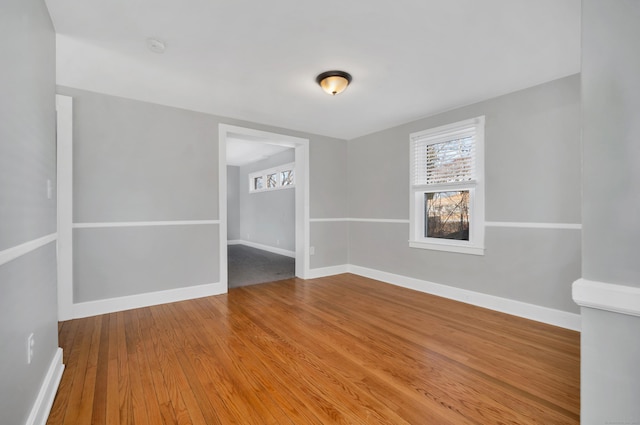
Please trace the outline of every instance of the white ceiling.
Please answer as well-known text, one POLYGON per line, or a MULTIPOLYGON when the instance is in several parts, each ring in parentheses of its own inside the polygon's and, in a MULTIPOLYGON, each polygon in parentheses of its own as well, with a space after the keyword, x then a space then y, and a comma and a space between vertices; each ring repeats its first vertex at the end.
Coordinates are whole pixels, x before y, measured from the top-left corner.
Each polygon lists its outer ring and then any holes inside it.
POLYGON ((232 136, 228 135, 226 139, 226 151, 227 165, 238 166, 242 166, 265 159, 271 156, 289 149, 294 149, 289 147, 271 144, 266 140, 254 139, 242 135, 232 136))
POLYGON ((57 32, 57 84, 200 111, 270 125, 346 139, 350 139, 439 112, 577 73, 580 69, 580 0, 326 0, 319 2, 297 0, 46 0, 57 32), (315 83, 316 74, 333 68, 351 72, 354 80, 346 92, 334 97, 325 94, 315 83), (166 43, 166 53, 156 54, 146 48, 146 38, 155 36, 166 43))

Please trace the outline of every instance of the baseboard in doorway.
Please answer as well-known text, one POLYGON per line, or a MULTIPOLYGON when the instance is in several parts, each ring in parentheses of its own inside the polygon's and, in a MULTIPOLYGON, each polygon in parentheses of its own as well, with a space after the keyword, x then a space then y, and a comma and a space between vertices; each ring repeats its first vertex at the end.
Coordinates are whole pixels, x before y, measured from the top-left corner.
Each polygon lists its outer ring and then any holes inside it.
POLYGON ((281 255, 283 255, 292 258, 296 258, 296 253, 293 251, 283 249, 253 242, 249 241, 241 240, 228 240, 226 245, 242 245, 281 255))
POLYGON ((307 279, 313 279, 330 276, 341 274, 349 272, 349 265, 343 265, 331 266, 327 267, 310 269, 307 276, 307 279))

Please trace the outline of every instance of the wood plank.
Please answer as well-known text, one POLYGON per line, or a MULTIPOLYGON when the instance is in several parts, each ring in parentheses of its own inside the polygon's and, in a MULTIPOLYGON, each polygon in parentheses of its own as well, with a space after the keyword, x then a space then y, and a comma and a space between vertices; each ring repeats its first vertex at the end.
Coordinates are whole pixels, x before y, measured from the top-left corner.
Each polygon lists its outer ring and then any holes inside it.
POLYGON ((128 312, 130 319, 129 325, 126 332, 131 331, 132 346, 135 346, 135 355, 129 358, 135 358, 136 369, 131 370, 136 370, 139 377, 139 384, 142 388, 142 393, 140 396, 144 402, 144 405, 135 404, 134 410, 139 412, 138 416, 144 416, 141 410, 145 410, 149 425, 162 424, 162 413, 160 409, 160 404, 154 387, 150 364, 147 358, 146 351, 147 341, 149 337, 140 324, 139 316, 140 310, 134 310, 128 312))
POLYGON ((136 316, 135 312, 127 311, 123 313, 124 320, 121 326, 125 333, 126 354, 126 366, 129 372, 128 380, 130 387, 131 424, 142 425, 152 425, 149 419, 142 380, 142 371, 143 365, 140 364, 138 358, 138 351, 140 342, 137 336, 139 336, 136 316))
MULTIPOLYGON (((155 392, 155 396, 161 419, 158 423, 179 425, 177 417, 165 383, 160 364, 160 361, 157 356, 156 347, 158 346, 157 335, 158 329, 156 329, 151 316, 150 308, 138 309, 138 317, 140 322, 142 333, 148 336, 144 341, 144 354, 149 365, 150 376, 151 380, 150 384, 155 392)), ((173 402, 177 403, 180 401, 176 400, 173 402)))
POLYGON ((65 413, 63 424, 70 425, 84 422, 89 423, 91 419, 91 411, 93 404, 95 377, 100 336, 102 317, 95 317, 79 322, 78 333, 74 339, 74 347, 64 373, 69 373, 73 377, 67 401, 69 407, 65 413))
POLYGON ((116 337, 117 375, 119 411, 119 422, 123 425, 135 425, 133 410, 133 398, 130 380, 129 367, 133 362, 129 360, 125 324, 125 312, 118 312, 116 315, 116 337))
POLYGON ((110 337, 109 332, 111 319, 111 315, 104 315, 97 317, 101 319, 101 326, 97 344, 92 344, 93 347, 97 347, 97 356, 92 356, 92 359, 96 359, 95 365, 92 363, 91 367, 92 373, 87 375, 95 376, 94 386, 87 386, 86 391, 88 395, 91 395, 91 388, 94 388, 93 399, 92 406, 87 402, 82 404, 84 408, 92 407, 91 424, 107 424, 107 403, 108 381, 109 353, 109 343, 110 337))
POLYGON ((201 425, 230 424, 424 424, 579 424, 579 333, 416 292, 349 274, 305 281, 296 279, 233 289, 228 294, 60 323, 59 340, 64 351, 66 368, 47 424, 54 425, 87 423, 152 425, 159 424, 201 425))

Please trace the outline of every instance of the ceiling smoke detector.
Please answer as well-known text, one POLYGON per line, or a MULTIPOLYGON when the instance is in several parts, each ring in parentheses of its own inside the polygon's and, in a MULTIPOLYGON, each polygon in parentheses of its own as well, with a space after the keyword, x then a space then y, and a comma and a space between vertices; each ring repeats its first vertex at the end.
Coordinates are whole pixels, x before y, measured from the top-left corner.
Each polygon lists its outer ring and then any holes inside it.
POLYGON ((149 50, 155 53, 161 54, 165 52, 166 46, 164 42, 157 38, 151 37, 146 40, 146 43, 149 50))

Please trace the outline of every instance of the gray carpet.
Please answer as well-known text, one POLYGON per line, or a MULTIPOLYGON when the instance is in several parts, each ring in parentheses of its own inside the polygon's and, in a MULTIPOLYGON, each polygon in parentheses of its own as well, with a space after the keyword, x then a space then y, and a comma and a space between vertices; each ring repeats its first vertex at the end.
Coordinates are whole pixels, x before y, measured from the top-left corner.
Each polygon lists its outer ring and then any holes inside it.
POLYGON ((292 278, 295 276, 295 259, 285 256, 242 245, 228 245, 228 276, 229 288, 244 286, 292 278))

